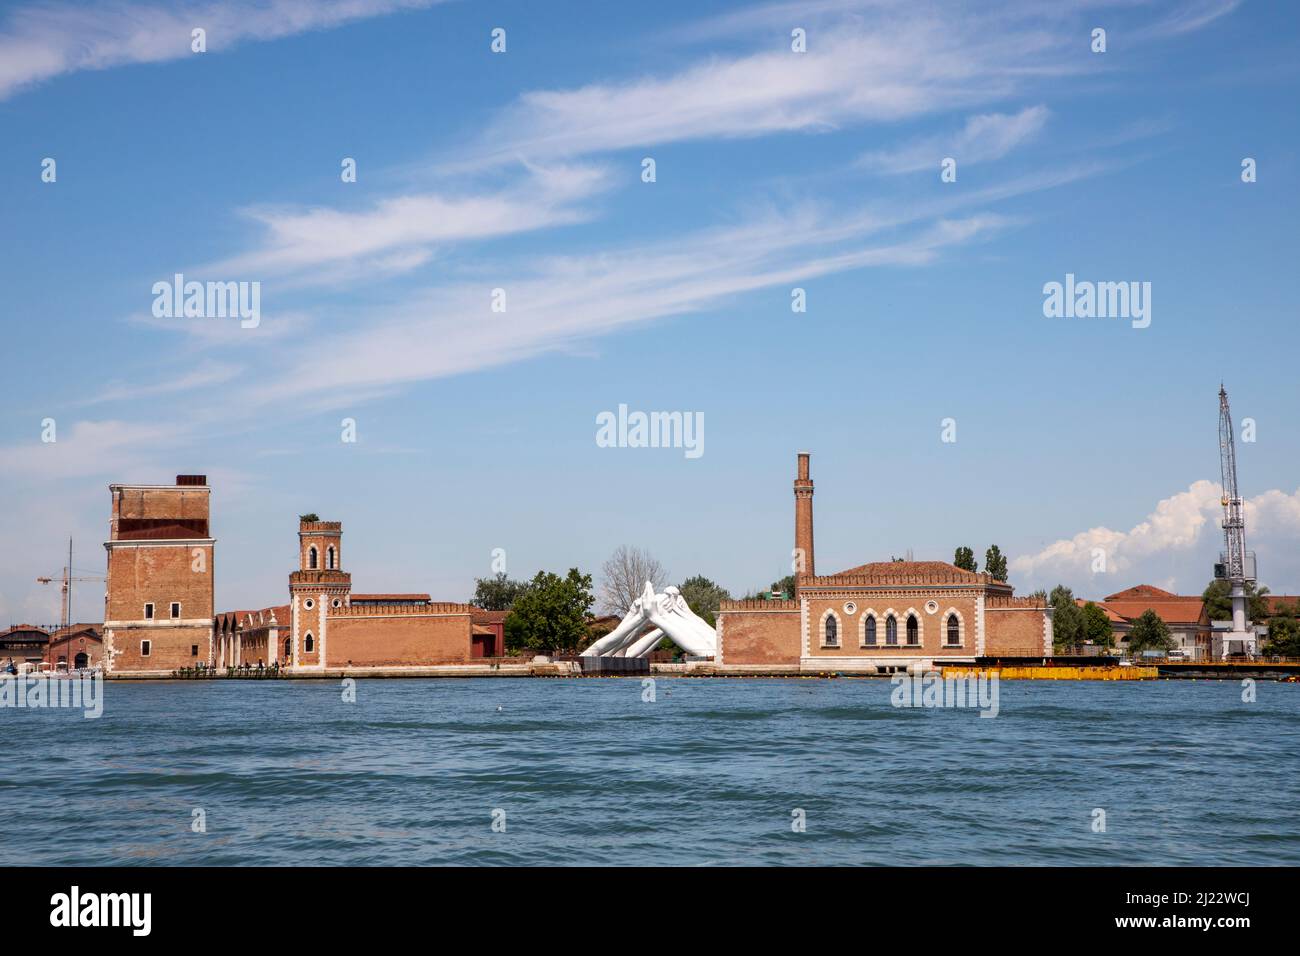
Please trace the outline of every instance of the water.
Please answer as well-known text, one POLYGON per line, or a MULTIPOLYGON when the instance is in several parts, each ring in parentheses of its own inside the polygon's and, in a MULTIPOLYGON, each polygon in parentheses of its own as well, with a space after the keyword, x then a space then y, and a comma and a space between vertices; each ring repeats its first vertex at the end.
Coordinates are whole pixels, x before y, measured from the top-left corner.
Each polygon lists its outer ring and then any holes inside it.
POLYGON ((891 707, 888 680, 657 679, 657 701, 644 703, 640 679, 361 680, 355 704, 343 702, 337 681, 109 683, 100 720, 69 711, 0 709, 5 758, 0 776, 0 864, 682 864, 1300 864, 1300 685, 1259 683, 1257 703, 1242 703, 1240 684, 1229 682, 1001 682, 1001 715, 989 720, 974 710, 901 710, 891 707), (1093 808, 1106 810, 1107 833, 1092 833, 1093 808), (791 832, 793 809, 806 811, 807 832, 791 832), (191 829, 196 808, 206 814, 206 834, 191 829), (497 808, 505 810, 505 833, 490 829, 497 808))

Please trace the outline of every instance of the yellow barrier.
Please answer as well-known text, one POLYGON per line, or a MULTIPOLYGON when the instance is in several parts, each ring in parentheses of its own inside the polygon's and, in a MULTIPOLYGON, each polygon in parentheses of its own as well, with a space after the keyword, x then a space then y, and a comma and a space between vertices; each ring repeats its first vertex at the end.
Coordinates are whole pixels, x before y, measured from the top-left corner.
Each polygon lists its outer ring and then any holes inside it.
POLYGON ((1019 666, 984 668, 945 667, 941 668, 944 676, 988 676, 996 673, 1000 679, 1104 680, 1136 680, 1157 678, 1158 670, 1154 667, 1130 666, 1095 666, 1019 666))

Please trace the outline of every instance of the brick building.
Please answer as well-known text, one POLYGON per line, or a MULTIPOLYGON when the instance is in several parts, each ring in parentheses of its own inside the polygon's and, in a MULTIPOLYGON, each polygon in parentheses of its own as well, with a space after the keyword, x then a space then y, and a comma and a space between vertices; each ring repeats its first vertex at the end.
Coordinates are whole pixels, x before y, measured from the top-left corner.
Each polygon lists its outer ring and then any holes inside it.
POLYGON ((896 561, 867 563, 832 575, 816 575, 812 507, 814 487, 809 468, 809 454, 800 453, 794 486, 795 532, 796 588, 792 600, 723 601, 718 616, 718 664, 723 665, 760 665, 793 671, 860 670, 887 672, 934 661, 958 662, 986 656, 1043 657, 1052 654, 1051 610, 1042 600, 1014 597, 1012 586, 985 573, 973 573, 939 561, 896 561))
POLYGON ((353 593, 351 574, 343 569, 343 530, 340 522, 300 519, 297 546, 299 567, 288 575, 289 603, 265 609, 226 612, 216 616, 213 647, 206 664, 215 667, 277 665, 294 673, 356 668, 395 668, 459 664, 501 652, 488 627, 476 637, 472 616, 480 611, 463 604, 432 601, 427 593, 353 593))
POLYGON ((111 502, 110 540, 106 542, 107 569, 103 647, 104 669, 109 673, 169 674, 175 669, 194 664, 210 655, 213 641, 214 611, 213 569, 215 540, 209 534, 210 490, 203 475, 179 475, 174 486, 110 484, 111 502))

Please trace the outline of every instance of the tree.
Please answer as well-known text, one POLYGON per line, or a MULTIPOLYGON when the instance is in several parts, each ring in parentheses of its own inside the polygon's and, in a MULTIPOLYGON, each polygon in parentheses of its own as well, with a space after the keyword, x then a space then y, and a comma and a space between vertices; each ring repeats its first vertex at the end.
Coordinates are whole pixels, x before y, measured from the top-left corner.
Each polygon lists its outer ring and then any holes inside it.
POLYGON ((978 572, 977 564, 972 549, 966 546, 956 548, 953 563, 958 568, 972 572, 978 572))
POLYGON ((668 582, 668 573, 658 561, 646 551, 638 548, 622 545, 603 563, 601 592, 602 608, 607 612, 621 615, 626 614, 635 600, 640 597, 647 582, 651 583, 656 591, 661 591, 668 582))
POLYGON ((315 512, 300 515, 300 521, 313 523, 321 521, 319 517, 315 512))
POLYGON ((795 598, 795 575, 791 574, 786 576, 774 583, 772 590, 783 593, 790 599, 795 598))
POLYGON ((1153 609, 1148 609, 1134 622, 1129 635, 1128 644, 1131 655, 1147 650, 1169 650, 1174 646, 1168 626, 1153 609))
POLYGON ((594 601, 591 576, 581 574, 577 568, 571 568, 564 579, 550 572, 539 571, 529 584, 528 589, 517 600, 504 625, 506 646, 512 651, 526 649, 547 652, 580 650, 588 635, 587 616, 594 601))
MULTIPOLYGON (((1228 581, 1221 579, 1214 579, 1205 589, 1202 595, 1208 620, 1230 620, 1232 616, 1231 595, 1231 586, 1228 581)), ((1245 586, 1247 598, 1247 616, 1251 621, 1262 622, 1270 616, 1269 602, 1264 599, 1269 592, 1268 586, 1257 588, 1255 584, 1247 582, 1245 586)))
POLYGON ((1071 589, 1063 585, 1057 585, 1050 594, 1048 599, 1053 609, 1052 622, 1054 647, 1066 647, 1076 645, 1082 642, 1084 631, 1083 613, 1075 601, 1071 589))
POLYGON ((1089 641, 1098 646, 1113 647, 1114 632, 1110 621, 1105 611, 1095 603, 1089 600, 1082 609, 1082 636, 1085 641, 1089 641))
POLYGON ((503 571, 493 577, 476 579, 476 586, 474 595, 470 602, 473 606, 494 611, 511 610, 519 598, 531 588, 531 583, 527 581, 509 579, 503 571))
POLYGON ((1300 622, 1292 617, 1277 617, 1270 619, 1268 636, 1265 651, 1268 654, 1289 657, 1300 657, 1300 622))
POLYGON ((702 575, 697 575, 685 580, 678 588, 692 611, 711 625, 716 625, 716 616, 721 600, 731 600, 731 594, 724 588, 702 575))
POLYGON ((994 544, 987 549, 985 560, 985 569, 996 581, 1007 581, 1007 563, 1006 558, 1001 552, 998 546, 994 544))

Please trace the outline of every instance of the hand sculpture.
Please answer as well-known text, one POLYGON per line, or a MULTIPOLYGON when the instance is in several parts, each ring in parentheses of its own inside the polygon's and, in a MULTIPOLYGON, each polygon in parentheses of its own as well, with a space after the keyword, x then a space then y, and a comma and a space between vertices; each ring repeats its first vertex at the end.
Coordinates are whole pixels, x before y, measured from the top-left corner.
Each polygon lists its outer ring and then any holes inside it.
POLYGON ((627 614, 617 628, 584 651, 582 656, 640 657, 649 653, 665 635, 688 654, 701 657, 716 656, 716 631, 692 612, 677 588, 670 586, 661 594, 656 594, 651 583, 647 582, 641 596, 633 602, 627 614))

